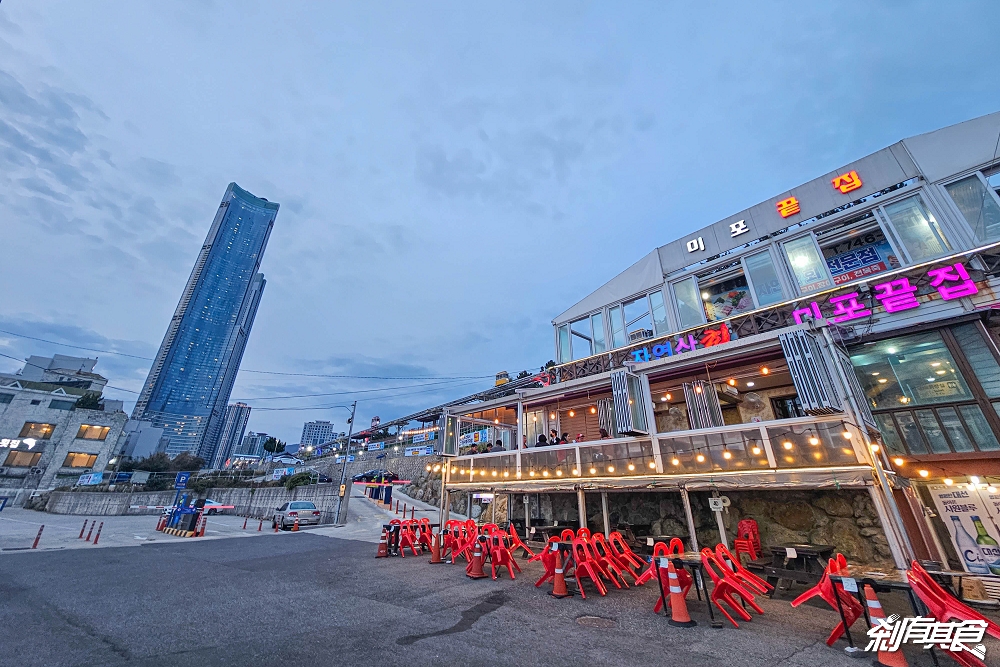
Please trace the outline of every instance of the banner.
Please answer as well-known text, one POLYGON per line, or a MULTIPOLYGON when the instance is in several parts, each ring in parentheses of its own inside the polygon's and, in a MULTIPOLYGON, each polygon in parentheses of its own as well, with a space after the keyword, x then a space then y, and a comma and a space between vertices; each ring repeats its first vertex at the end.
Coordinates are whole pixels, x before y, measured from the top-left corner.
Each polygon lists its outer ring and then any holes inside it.
POLYGON ((966 485, 928 485, 940 518, 947 528, 953 544, 962 561, 963 568, 971 574, 1000 574, 1000 492, 990 493, 984 489, 976 489, 966 485))
POLYGON ((432 440, 436 438, 436 431, 429 431, 429 432, 413 434, 412 439, 412 443, 415 444, 426 441, 432 440))
POLYGON ((101 483, 103 479, 103 472, 98 472, 96 473, 84 474, 80 476, 76 484, 77 486, 86 485, 97 485, 101 483))
POLYGON ((479 430, 467 433, 461 436, 459 440, 459 446, 467 446, 486 442, 489 437, 489 431, 487 427, 479 430))
POLYGON ((368 444, 367 449, 368 451, 372 451, 381 450, 385 449, 385 442, 379 442, 377 443, 372 443, 368 444))
POLYGON ((433 446, 421 446, 417 447, 406 447, 404 453, 406 457, 417 456, 431 455, 435 452, 433 446))

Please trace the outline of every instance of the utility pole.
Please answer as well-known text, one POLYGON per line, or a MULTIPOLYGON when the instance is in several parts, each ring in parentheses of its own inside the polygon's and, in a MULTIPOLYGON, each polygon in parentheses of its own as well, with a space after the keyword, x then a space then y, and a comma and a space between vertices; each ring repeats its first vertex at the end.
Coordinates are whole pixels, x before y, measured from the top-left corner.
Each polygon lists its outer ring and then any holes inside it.
POLYGON ((344 455, 340 485, 344 490, 338 501, 337 515, 335 521, 335 525, 342 525, 346 523, 349 500, 351 493, 351 486, 347 485, 346 474, 350 449, 350 440, 353 433, 353 424, 355 416, 357 401, 354 401, 351 408, 351 416, 348 422, 349 428, 344 455))

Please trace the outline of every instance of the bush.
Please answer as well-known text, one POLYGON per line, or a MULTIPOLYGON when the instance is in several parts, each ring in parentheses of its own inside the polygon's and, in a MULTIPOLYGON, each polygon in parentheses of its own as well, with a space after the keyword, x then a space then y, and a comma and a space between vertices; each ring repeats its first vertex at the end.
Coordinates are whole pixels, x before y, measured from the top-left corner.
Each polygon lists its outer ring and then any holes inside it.
POLYGON ((297 486, 310 485, 313 481, 313 474, 308 472, 301 472, 289 476, 285 479, 284 484, 285 488, 290 491, 297 486))

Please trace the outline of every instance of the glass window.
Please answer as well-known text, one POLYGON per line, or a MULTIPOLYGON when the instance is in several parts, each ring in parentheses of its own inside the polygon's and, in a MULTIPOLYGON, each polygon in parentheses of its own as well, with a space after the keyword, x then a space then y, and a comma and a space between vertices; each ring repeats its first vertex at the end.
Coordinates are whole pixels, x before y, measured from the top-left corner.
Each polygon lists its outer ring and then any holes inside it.
POLYGON ((603 317, 602 313, 598 313, 591 316, 591 324, 593 332, 593 338, 594 354, 600 353, 606 351, 606 341, 605 337, 603 317))
POLYGON ((624 325, 620 306, 615 306, 609 309, 612 331, 612 342, 613 348, 619 348, 625 346, 626 342, 624 330, 624 325))
POLYGON ((938 415, 946 433, 951 441, 956 452, 973 452, 975 448, 968 434, 962 424, 955 409, 950 407, 945 407, 938 410, 938 415))
POLYGON ((972 323, 952 327, 950 330, 955 337, 963 353, 968 361, 987 396, 991 398, 1000 398, 1000 366, 984 340, 977 325, 972 323))
POLYGON ((55 425, 53 424, 26 422, 20 432, 19 437, 24 438, 30 438, 46 440, 51 438, 55 425))
POLYGON ((904 447, 902 441, 897 432, 891 415, 886 413, 882 413, 873 416, 877 422, 885 444, 891 452, 904 454, 908 453, 904 447))
POLYGON ((88 425, 85 424, 80 426, 80 428, 76 436, 77 439, 98 440, 105 440, 111 427, 88 425))
POLYGON ((831 287, 832 283, 827 275, 824 261, 811 236, 805 236, 784 244, 784 249, 800 292, 804 294, 818 290, 831 287))
POLYGON ((297 510, 304 509, 316 509, 315 504, 311 502, 301 501, 298 501, 290 503, 289 509, 297 510))
POLYGON ((9 467, 32 467, 40 460, 41 453, 35 453, 23 451, 10 451, 3 465, 9 467))
POLYGON ((682 328, 693 327, 703 323, 703 313, 696 278, 692 276, 673 285, 673 291, 679 318, 679 323, 682 328))
POLYGON ((648 295, 651 303, 654 328, 657 335, 661 335, 669 333, 666 311, 662 290, 658 290, 648 295))
POLYGON ((881 341, 864 347, 851 356, 856 373, 872 407, 876 409, 911 407, 961 400, 972 400, 973 396, 939 333, 929 332, 881 341))
POLYGON ((72 410, 75 405, 75 401, 65 400, 56 400, 54 399, 50 401, 48 408, 52 409, 65 410, 72 410))
POLYGON ((769 251, 764 251, 744 258, 746 268, 753 286, 753 290, 759 306, 766 306, 782 301, 784 296, 780 281, 769 251))
POLYGON ((11 403, 14 395, 6 393, 0 393, 0 404, 7 404, 11 403))
POLYGON ((899 259, 875 218, 873 213, 869 211, 864 215, 817 234, 817 239, 820 246, 828 269, 835 285, 839 285, 901 266, 899 259))
POLYGON ((87 468, 92 468, 97 458, 97 454, 69 452, 67 455, 62 467, 87 468))
POLYGON ((944 254, 952 249, 938 223, 919 195, 914 195, 903 200, 883 207, 894 227, 900 240, 914 262, 921 261, 944 254))
POLYGON ((708 274, 698 276, 698 283, 705 313, 708 321, 722 320, 754 309, 754 304, 750 294, 748 282, 743 274, 741 264, 737 262, 718 269, 708 274))
POLYGON ((912 416, 910 412, 900 412, 895 415, 907 448, 912 454, 923 454, 928 453, 928 448, 925 440, 912 416))
POLYGON ((993 197, 976 174, 967 178, 945 186, 946 189, 974 232, 977 240, 982 242, 995 240, 1000 238, 1000 208, 993 197))
POLYGON ((989 425, 984 415, 978 405, 965 405, 958 408, 961 415, 968 427, 977 446, 980 451, 993 451, 1000 450, 1000 444, 989 425))
POLYGON ((932 410, 928 409, 924 409, 915 411, 917 419, 934 453, 950 453, 951 451, 942 431, 932 410))
POLYGON ((572 357, 570 349, 570 338, 568 325, 563 325, 558 328, 558 355, 561 363, 565 363, 571 361, 572 357))
POLYGON ((623 304, 623 310, 625 322, 625 334, 629 343, 646 339, 654 336, 648 298, 643 296, 639 298, 623 304))
POLYGON ((570 326, 573 361, 592 355, 592 343, 591 320, 589 317, 572 322, 570 326))

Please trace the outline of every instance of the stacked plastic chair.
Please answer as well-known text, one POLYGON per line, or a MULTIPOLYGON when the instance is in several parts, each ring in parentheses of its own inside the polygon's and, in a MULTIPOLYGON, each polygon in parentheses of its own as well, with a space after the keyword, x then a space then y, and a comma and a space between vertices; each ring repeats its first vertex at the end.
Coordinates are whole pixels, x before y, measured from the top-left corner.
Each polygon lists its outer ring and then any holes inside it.
POLYGON ((497 580, 496 573, 497 569, 506 567, 511 579, 515 580, 514 569, 521 573, 520 568, 514 560, 512 555, 505 542, 505 532, 497 528, 488 538, 492 579, 497 580))
MULTIPOLYGON (((612 531, 608 538, 609 543, 616 556, 623 562, 627 562, 630 566, 641 570, 646 564, 643 560, 638 557, 631 549, 619 531, 612 531)), ((636 584, 642 583, 637 580, 636 584)))
POLYGON ((755 560, 761 555, 762 551, 758 526, 757 522, 753 519, 744 519, 738 522, 736 539, 734 541, 734 550, 737 556, 742 553, 747 553, 751 560, 755 560))
POLYGON ((535 555, 531 550, 521 539, 513 523, 511 523, 509 527, 510 551, 512 556, 515 555, 518 549, 523 549, 526 555, 534 560, 535 555))
MULTIPOLYGON (((962 603, 941 587, 917 561, 913 561, 911 568, 907 573, 907 578, 914 592, 928 608, 929 615, 939 622, 961 621, 965 620, 986 622, 986 633, 1000 640, 1000 625, 983 616, 962 603)), ((984 663, 970 653, 962 651, 954 652, 944 651, 958 663, 966 667, 986 667, 984 663)))
POLYGON ((746 605, 758 613, 762 614, 763 610, 755 601, 755 597, 735 575, 731 569, 719 559, 711 549, 705 548, 701 550, 701 558, 704 569, 709 575, 713 582, 714 586, 709 599, 727 619, 738 629, 739 625, 720 603, 725 602, 728 607, 745 621, 751 621, 752 617, 735 598, 738 597, 746 605))
POLYGON ((572 551, 575 564, 575 571, 574 575, 582 598, 586 597, 581 578, 589 578, 602 596, 607 595, 607 589, 602 580, 602 576, 599 566, 594 559, 593 553, 587 540, 576 538, 572 540, 572 551))
POLYGON ((418 522, 411 520, 406 520, 401 522, 401 526, 399 544, 400 557, 405 557, 405 552, 406 548, 410 548, 411 552, 414 556, 419 556, 420 552, 417 549, 418 539, 415 530, 414 524, 418 522))
MULTIPOLYGON (((864 615, 864 609, 854 596, 844 591, 841 585, 835 586, 829 576, 850 576, 846 559, 842 554, 838 553, 835 558, 830 559, 818 584, 804 592, 790 603, 792 607, 796 607, 813 597, 818 596, 830 605, 833 610, 838 610, 838 597, 848 627, 864 615)), ((833 629, 826 642, 828 646, 832 646, 846 631, 842 620, 833 629)))
MULTIPOLYGON (((658 557, 680 556, 684 554, 683 542, 678 538, 672 538, 669 546, 661 542, 654 546, 654 554, 650 566, 652 574, 648 571, 642 574, 660 580, 664 591, 669 590, 669 582, 661 580, 661 569, 658 562, 658 557), (657 546, 662 547, 657 550, 657 546)), ((675 572, 682 597, 686 597, 694 582, 692 576, 682 568, 676 568, 675 572)), ((662 608, 664 598, 658 598, 653 611, 658 614, 662 608)))
POLYGON ((764 596, 774 590, 774 587, 762 578, 746 569, 742 564, 738 556, 731 553, 726 546, 720 543, 716 546, 715 553, 718 559, 729 566, 734 576, 749 590, 753 590, 764 596))
POLYGON ((598 558, 608 571, 620 578, 623 584, 627 585, 624 575, 628 574, 633 580, 634 585, 638 578, 630 568, 630 563, 626 560, 620 559, 611 547, 603 533, 594 533, 590 539, 591 545, 596 557, 598 558))

